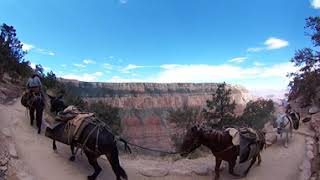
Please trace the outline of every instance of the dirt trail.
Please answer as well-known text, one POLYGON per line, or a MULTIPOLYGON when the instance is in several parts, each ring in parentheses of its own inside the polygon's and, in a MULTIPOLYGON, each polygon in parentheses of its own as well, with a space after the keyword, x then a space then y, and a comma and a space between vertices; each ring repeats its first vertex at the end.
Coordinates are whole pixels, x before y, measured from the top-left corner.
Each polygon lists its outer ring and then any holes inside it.
MULTIPOLYGON (((94 171, 87 161, 85 155, 78 155, 75 163, 68 160, 70 153, 69 147, 62 144, 58 143, 58 151, 56 154, 52 149, 52 141, 43 135, 37 136, 36 129, 31 127, 26 117, 26 110, 21 106, 19 100, 10 105, 0 105, 0 128, 11 127, 13 136, 15 142, 19 157, 24 162, 27 167, 25 167, 37 180, 73 180, 86 179, 86 176, 94 171)), ((260 167, 254 166, 245 180, 265 180, 269 179, 286 180, 290 180, 297 179, 299 170, 298 169, 303 157, 304 149, 304 137, 299 135, 295 134, 293 139, 289 145, 289 149, 284 149, 280 142, 265 150, 262 155, 262 163, 260 167)), ((169 176, 153 178, 140 175, 137 171, 137 167, 143 164, 143 160, 132 160, 121 157, 120 160, 127 173, 130 180, 158 179, 169 180, 194 180, 192 179, 207 180, 212 179, 212 174, 205 176, 198 176, 194 174, 190 176, 177 176, 169 175, 169 176)), ((116 179, 108 162, 100 158, 99 163, 103 170, 97 179, 116 179)), ((236 179, 229 175, 226 169, 221 174, 222 180, 231 179, 236 179)), ((236 167, 236 172, 243 171, 247 164, 236 167)), ((164 161, 163 168, 172 167, 172 163, 164 161)), ((158 164, 157 159, 150 163, 158 164)), ((212 165, 215 159, 211 158, 212 165)))

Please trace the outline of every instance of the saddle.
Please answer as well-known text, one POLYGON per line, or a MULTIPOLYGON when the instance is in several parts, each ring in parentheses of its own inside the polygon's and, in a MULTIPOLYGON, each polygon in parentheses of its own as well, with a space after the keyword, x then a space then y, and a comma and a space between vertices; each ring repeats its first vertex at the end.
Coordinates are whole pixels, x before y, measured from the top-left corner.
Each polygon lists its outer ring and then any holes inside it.
POLYGON ((239 163, 241 163, 245 162, 250 159, 259 152, 259 143, 257 142, 261 141, 259 136, 255 130, 251 128, 239 128, 240 140, 240 151, 239 153, 240 159, 239 163))
POLYGON ((66 127, 65 131, 68 136, 68 140, 70 144, 71 140, 78 140, 84 129, 88 124, 94 120, 94 113, 82 112, 78 110, 75 106, 69 106, 62 112, 58 113, 58 114, 55 120, 59 122, 66 122, 68 123, 66 127))
POLYGON ((31 108, 34 101, 36 97, 38 97, 42 99, 42 102, 44 102, 44 97, 42 93, 40 92, 42 91, 33 91, 32 89, 29 91, 25 91, 22 96, 21 99, 21 103, 24 107, 29 108, 31 108))

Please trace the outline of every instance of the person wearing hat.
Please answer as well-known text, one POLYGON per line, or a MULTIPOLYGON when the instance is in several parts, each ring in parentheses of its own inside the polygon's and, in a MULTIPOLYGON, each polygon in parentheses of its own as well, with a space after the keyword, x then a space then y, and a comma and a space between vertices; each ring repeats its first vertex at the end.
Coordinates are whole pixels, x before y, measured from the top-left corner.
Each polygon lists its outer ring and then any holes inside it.
POLYGON ((33 73, 31 77, 28 79, 27 84, 27 90, 28 88, 29 92, 33 92, 37 93, 41 92, 42 87, 42 83, 41 82, 40 77, 37 73, 33 73))
POLYGON ((33 101, 32 102, 33 97, 38 96, 40 97, 44 107, 44 96, 42 92, 42 84, 40 79, 40 75, 36 73, 33 73, 31 77, 28 80, 26 85, 28 90, 27 91, 27 95, 26 97, 27 103, 26 103, 29 110, 30 119, 31 121, 31 125, 33 125, 33 120, 35 119, 34 115, 36 111, 37 126, 40 127, 38 131, 39 135, 40 133, 41 123, 40 123, 42 119, 43 108, 38 109, 32 105, 33 101))

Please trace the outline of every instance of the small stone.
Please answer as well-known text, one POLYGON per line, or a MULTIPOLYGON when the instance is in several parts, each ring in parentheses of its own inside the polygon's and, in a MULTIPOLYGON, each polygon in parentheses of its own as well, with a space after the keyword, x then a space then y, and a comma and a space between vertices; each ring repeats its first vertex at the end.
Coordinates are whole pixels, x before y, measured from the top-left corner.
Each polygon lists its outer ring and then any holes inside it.
POLYGON ((7 171, 8 167, 7 169, 7 166, 0 166, 0 171, 4 171, 3 172, 7 171))
POLYGON ((313 145, 314 143, 313 139, 312 141, 307 141, 307 143, 305 144, 309 145, 313 145))
POLYGON ((201 176, 205 176, 209 174, 209 170, 208 167, 204 166, 196 166, 198 167, 194 167, 193 170, 194 173, 201 176))
POLYGON ((12 134, 10 128, 4 128, 0 131, 7 137, 12 137, 12 134))
POLYGON ((169 174, 169 171, 167 169, 153 168, 144 168, 140 170, 139 169, 139 173, 144 176, 149 177, 163 177, 169 174))
POLYGON ((307 151, 307 155, 306 153, 308 159, 310 159, 310 160, 314 158, 314 155, 312 151, 307 151))
POLYGON ((306 147, 307 151, 311 151, 312 153, 313 149, 313 146, 311 145, 307 145, 307 149, 306 147))
POLYGON ((310 180, 316 180, 316 177, 311 177, 310 180))
POLYGON ((310 108, 309 111, 310 114, 314 114, 320 112, 320 108, 316 106, 314 106, 310 108))
POLYGON ((9 143, 9 147, 8 145, 9 149, 9 153, 12 158, 16 158, 17 160, 18 156, 14 143, 13 145, 13 143, 9 143))

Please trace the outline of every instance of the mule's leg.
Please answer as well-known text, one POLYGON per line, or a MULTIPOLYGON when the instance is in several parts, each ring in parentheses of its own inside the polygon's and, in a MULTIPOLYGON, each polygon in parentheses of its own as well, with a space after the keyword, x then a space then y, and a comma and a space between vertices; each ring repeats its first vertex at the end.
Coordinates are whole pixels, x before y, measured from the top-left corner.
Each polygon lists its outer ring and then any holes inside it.
POLYGON ((30 125, 33 126, 34 116, 35 110, 36 109, 31 107, 29 110, 30 121, 30 125))
POLYGON ((289 136, 289 132, 286 132, 285 142, 284 147, 287 148, 288 148, 289 136))
POLYGON ((56 142, 57 141, 53 140, 53 150, 56 151, 57 149, 56 142))
POLYGON ((42 133, 41 132, 42 119, 43 113, 43 109, 37 109, 36 112, 36 119, 38 130, 38 134, 42 133))
POLYGON ((258 166, 260 166, 261 162, 261 155, 259 151, 257 158, 258 158, 258 166))
POLYGON ((72 155, 71 156, 69 159, 70 161, 74 161, 75 159, 74 145, 75 144, 71 143, 70 147, 72 155))
POLYGON ((234 172, 234 168, 236 164, 236 159, 235 159, 233 160, 232 160, 228 162, 229 166, 229 173, 234 176, 239 176, 239 174, 235 173, 234 172))
POLYGON ((94 170, 94 173, 90 176, 88 176, 88 180, 95 180, 97 176, 98 176, 101 171, 102 170, 97 161, 98 156, 87 151, 85 151, 85 153, 91 166, 93 166, 94 170))
POLYGON ((108 158, 110 165, 111 165, 114 172, 116 176, 117 180, 121 180, 121 177, 125 179, 127 179, 127 175, 123 168, 120 165, 119 159, 118 156, 119 155, 118 150, 115 146, 112 151, 113 152, 110 152, 106 153, 106 157, 108 158))
POLYGON ((215 156, 216 160, 215 171, 215 175, 214 180, 218 180, 220 176, 220 167, 222 160, 223 159, 220 159, 216 157, 215 156))
POLYGON ((257 156, 253 157, 249 166, 245 172, 244 176, 247 176, 248 173, 253 164, 256 162, 257 156))

